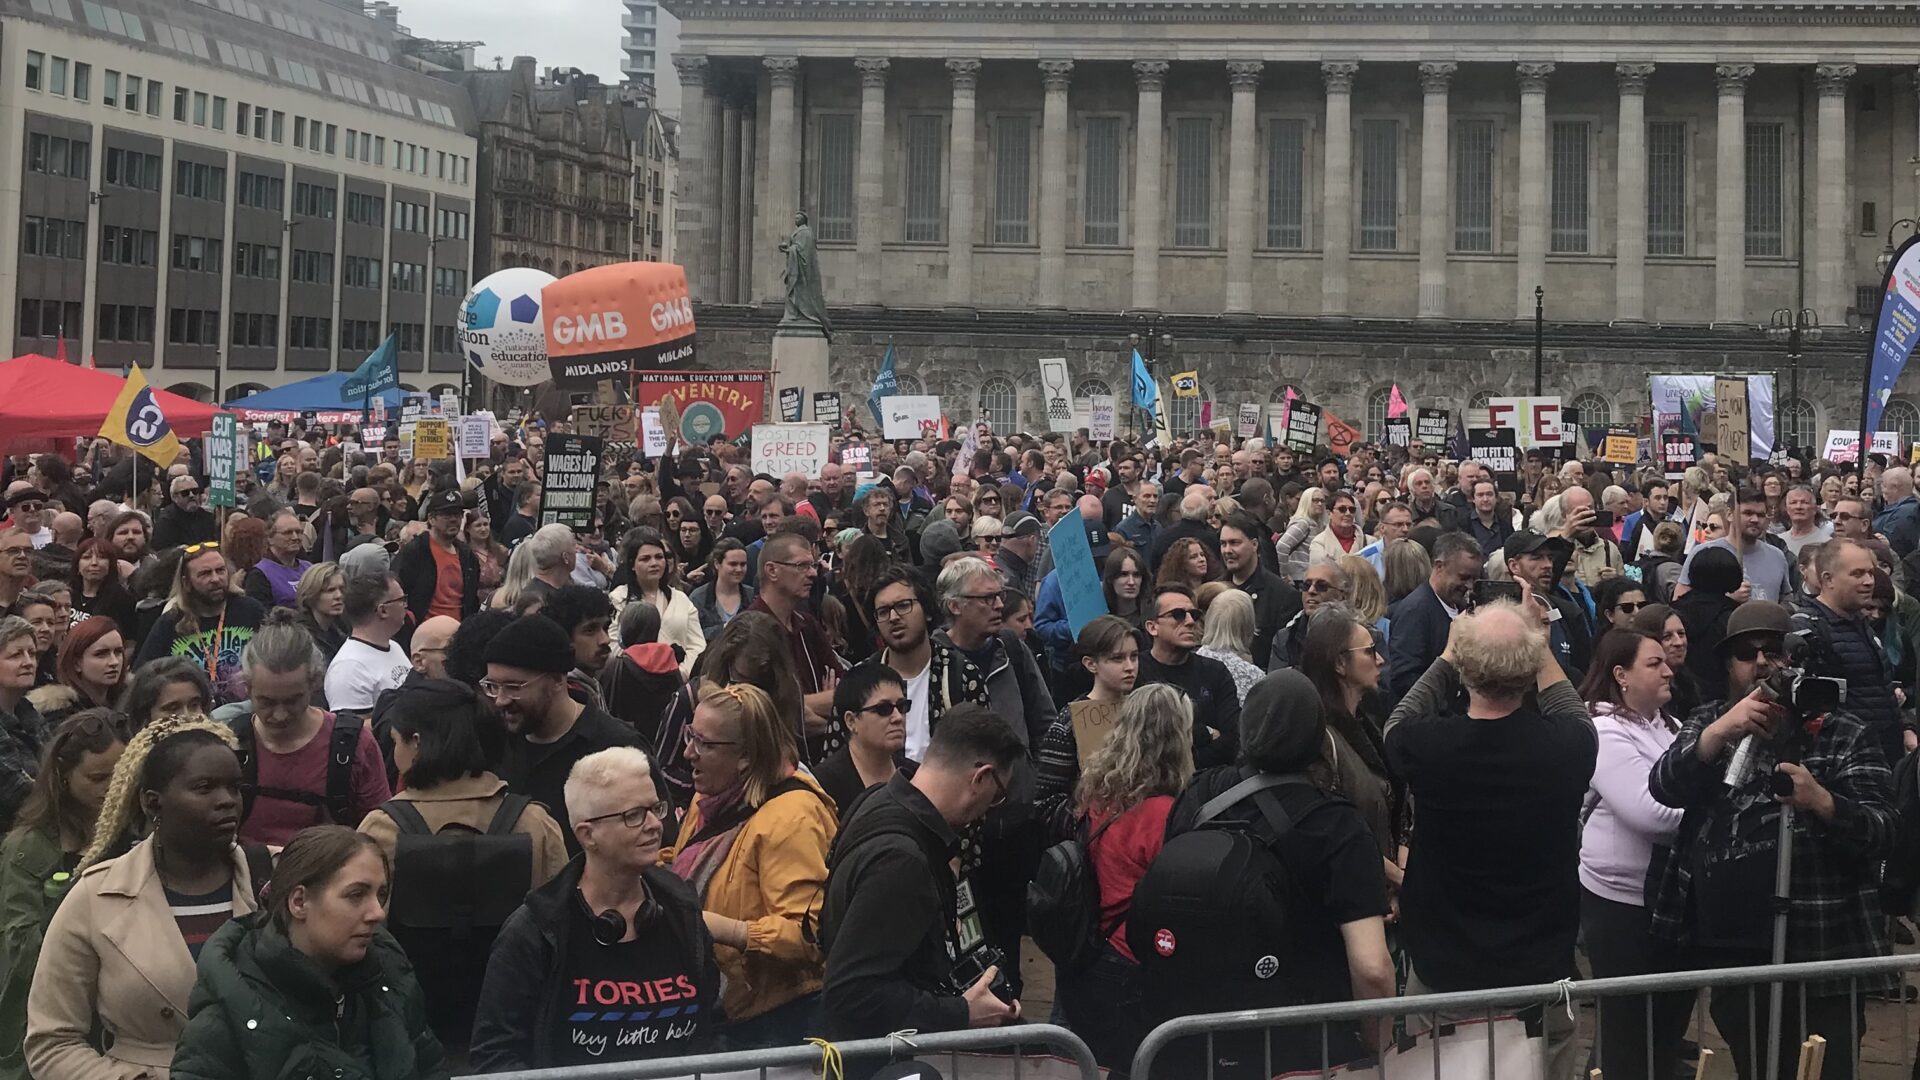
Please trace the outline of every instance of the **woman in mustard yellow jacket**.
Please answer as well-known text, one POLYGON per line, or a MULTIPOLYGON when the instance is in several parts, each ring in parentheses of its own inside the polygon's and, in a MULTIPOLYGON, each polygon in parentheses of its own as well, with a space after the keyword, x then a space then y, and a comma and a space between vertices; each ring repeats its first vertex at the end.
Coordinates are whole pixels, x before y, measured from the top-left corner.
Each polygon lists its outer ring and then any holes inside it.
POLYGON ((805 1039, 822 984, 823 958, 808 929, 816 921, 826 882, 826 857, 837 828, 837 809, 811 777, 798 771, 795 735, 764 691, 746 684, 707 688, 700 697, 684 740, 696 795, 681 828, 678 846, 662 850, 662 860, 699 893, 725 985, 726 1037, 730 1048, 790 1045, 805 1039))

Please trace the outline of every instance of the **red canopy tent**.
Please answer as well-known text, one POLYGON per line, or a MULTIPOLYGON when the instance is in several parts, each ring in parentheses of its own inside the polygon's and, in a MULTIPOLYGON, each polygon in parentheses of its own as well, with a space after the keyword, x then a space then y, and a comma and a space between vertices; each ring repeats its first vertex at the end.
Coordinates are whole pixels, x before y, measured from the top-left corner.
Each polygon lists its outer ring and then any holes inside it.
MULTIPOLYGON (((25 355, 0 363, 0 440, 8 451, 30 441, 42 444, 54 437, 95 436, 128 380, 110 372, 81 367, 39 355, 25 355)), ((206 435, 217 406, 155 389, 152 394, 176 436, 182 438, 206 435)))

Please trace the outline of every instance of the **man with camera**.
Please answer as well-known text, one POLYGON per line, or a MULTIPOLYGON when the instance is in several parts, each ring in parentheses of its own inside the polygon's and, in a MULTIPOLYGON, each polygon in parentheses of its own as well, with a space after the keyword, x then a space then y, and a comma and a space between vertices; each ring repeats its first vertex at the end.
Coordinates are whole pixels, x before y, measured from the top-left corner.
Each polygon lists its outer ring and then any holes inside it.
POLYGON ((1850 539, 1834 539, 1820 546, 1796 610, 1809 632, 1808 641, 1813 647, 1811 662, 1819 674, 1843 679, 1847 683, 1846 710, 1864 723, 1890 769, 1907 752, 1901 709, 1892 684, 1894 679, 1878 639, 1862 612, 1873 596, 1876 560, 1870 549, 1850 539))
POLYGON ((901 772, 854 803, 829 856, 829 872, 821 924, 821 941, 825 956, 822 1035, 837 1041, 881 1037, 898 1030, 938 1031, 998 1025, 1019 1018, 1019 1002, 996 995, 996 986, 1005 987, 1001 965, 1018 959, 997 956, 983 944, 984 930, 950 868, 959 846, 959 832, 1005 798, 1015 760, 1025 758, 1026 746, 1007 724, 984 706, 963 703, 946 710, 912 779, 901 772))
MULTIPOLYGON (((1895 827, 1889 771, 1875 739, 1857 717, 1838 707, 1838 683, 1788 665, 1793 619, 1781 604, 1752 600, 1733 612, 1716 650, 1726 663, 1729 697, 1697 708, 1649 776, 1653 799, 1685 812, 1664 869, 1656 863, 1648 882, 1657 886, 1650 919, 1654 937, 1683 947, 1686 967, 1725 967, 1769 963, 1783 933, 1785 961, 1808 962, 1885 955, 1888 950, 1877 863, 1891 850, 1895 827), (1784 921, 1776 920, 1770 903, 1781 859, 1789 862, 1790 882, 1784 921), (1783 851, 1782 813, 1790 814, 1783 851)), ((1779 1042, 1781 1061, 1793 1061, 1806 1034, 1819 1033, 1832 1043, 1823 1077, 1851 1076, 1857 1037, 1865 1028, 1862 992, 1876 989, 1871 979, 1807 982, 1804 1000, 1790 987, 1779 1042)), ((1710 1011, 1742 1078, 1753 1078, 1767 1049, 1764 1031, 1754 1031, 1770 1013, 1764 987, 1716 988, 1710 1011)))

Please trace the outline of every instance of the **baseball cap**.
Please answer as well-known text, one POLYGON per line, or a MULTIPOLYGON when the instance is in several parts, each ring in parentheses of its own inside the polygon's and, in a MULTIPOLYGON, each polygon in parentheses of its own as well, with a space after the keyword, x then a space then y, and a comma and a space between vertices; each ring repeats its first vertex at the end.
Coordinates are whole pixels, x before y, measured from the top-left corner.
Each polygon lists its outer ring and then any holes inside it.
POLYGON ((441 513, 461 513, 467 509, 464 498, 459 491, 452 489, 443 489, 430 496, 424 508, 425 514, 430 515, 441 513))
POLYGON ((1546 548, 1549 555, 1556 556, 1571 553, 1571 544, 1563 539, 1546 535, 1531 529, 1522 529, 1511 534, 1503 544, 1504 557, 1508 560, 1546 548))
POLYGON ((1004 522, 1005 530, 1004 535, 1012 538, 1036 536, 1043 531, 1039 520, 1027 512, 1021 511, 1009 515, 1004 522))
POLYGON ((1776 602, 1754 600, 1743 603, 1728 616, 1726 633, 1715 646, 1715 652, 1725 652, 1736 640, 1745 635, 1763 633, 1786 635, 1792 631, 1792 616, 1785 606, 1776 602))

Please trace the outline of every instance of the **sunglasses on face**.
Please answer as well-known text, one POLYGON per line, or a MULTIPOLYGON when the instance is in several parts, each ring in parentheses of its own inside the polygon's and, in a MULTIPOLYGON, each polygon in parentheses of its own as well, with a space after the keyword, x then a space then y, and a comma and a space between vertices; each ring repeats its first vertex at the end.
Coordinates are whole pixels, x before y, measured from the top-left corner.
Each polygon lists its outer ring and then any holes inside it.
POLYGON ((1744 641, 1736 644, 1729 649, 1729 655, 1736 660, 1745 663, 1753 662, 1762 654, 1775 661, 1783 661, 1787 658, 1784 643, 1752 641, 1744 641))
POLYGON ((1202 615, 1201 609, 1182 607, 1159 613, 1159 618, 1173 621, 1177 623, 1183 623, 1190 620, 1197 621, 1202 615))
POLYGON ((861 713, 871 713, 883 719, 891 716, 897 713, 904 716, 908 713, 911 707, 910 699, 903 698, 895 700, 880 701, 860 709, 861 713))
POLYGON ((1308 579, 1303 583, 1302 590, 1310 594, 1318 594, 1323 592, 1336 593, 1341 591, 1337 585, 1329 581, 1313 579, 1308 579))
POLYGON ((1631 615, 1635 613, 1647 604, 1643 601, 1641 602, 1621 602, 1615 605, 1615 610, 1631 615))

